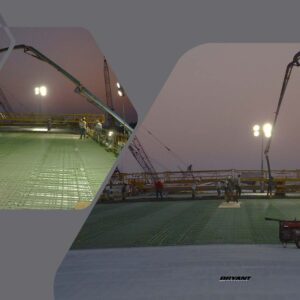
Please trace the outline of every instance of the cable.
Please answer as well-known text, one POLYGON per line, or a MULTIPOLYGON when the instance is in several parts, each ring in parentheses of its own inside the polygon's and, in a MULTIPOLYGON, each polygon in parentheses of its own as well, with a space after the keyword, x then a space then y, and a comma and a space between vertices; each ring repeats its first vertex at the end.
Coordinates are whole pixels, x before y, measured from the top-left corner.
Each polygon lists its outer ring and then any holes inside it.
POLYGON ((143 126, 140 127, 142 128, 158 142, 163 148, 184 165, 186 169, 187 164, 182 158, 169 147, 167 146, 156 136, 148 129, 143 126))

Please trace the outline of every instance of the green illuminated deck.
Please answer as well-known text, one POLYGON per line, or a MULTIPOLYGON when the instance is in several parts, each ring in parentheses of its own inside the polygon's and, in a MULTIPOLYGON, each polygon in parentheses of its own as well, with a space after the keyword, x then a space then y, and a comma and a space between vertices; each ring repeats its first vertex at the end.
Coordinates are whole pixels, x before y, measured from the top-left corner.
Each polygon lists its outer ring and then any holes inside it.
POLYGON ((115 161, 115 156, 90 139, 80 140, 78 135, 72 134, 40 133, 0 133, 0 209, 14 209, 18 208, 39 209, 72 209, 78 206, 78 204, 92 201, 101 184, 115 161))
POLYGON ((78 249, 118 247, 147 246, 191 245, 206 244, 263 244, 278 243, 278 222, 268 222, 263 219, 267 216, 275 218, 292 219, 296 217, 300 221, 300 199, 274 199, 270 200, 262 199, 242 199, 240 208, 219 208, 222 200, 176 201, 111 204, 100 204, 94 208, 74 243, 73 248, 78 249))

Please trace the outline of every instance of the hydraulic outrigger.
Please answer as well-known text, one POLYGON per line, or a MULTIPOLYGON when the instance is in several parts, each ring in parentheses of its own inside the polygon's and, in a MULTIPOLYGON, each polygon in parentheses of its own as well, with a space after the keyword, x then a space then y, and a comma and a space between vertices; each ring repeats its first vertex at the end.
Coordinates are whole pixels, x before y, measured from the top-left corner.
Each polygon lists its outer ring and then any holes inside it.
MULTIPOLYGON (((111 109, 102 103, 102 101, 85 87, 81 83, 78 79, 73 76, 53 61, 36 49, 34 47, 22 44, 14 46, 13 50, 23 50, 25 54, 27 54, 35 58, 48 64, 54 68, 72 82, 74 83, 75 87, 74 91, 84 97, 89 102, 93 104, 102 110, 103 110, 125 127, 128 132, 130 133, 134 130, 130 125, 111 109)), ((8 47, 0 49, 0 53, 8 51, 10 49, 8 47)))
MULTIPOLYGON (((285 93, 291 74, 294 67, 299 67, 300 65, 300 51, 294 55, 294 56, 292 61, 287 65, 281 90, 279 100, 278 102, 272 127, 273 133, 274 131, 275 125, 276 125, 279 113, 285 93)), ((270 163, 269 154, 271 143, 272 138, 273 134, 270 138, 269 138, 264 151, 265 157, 267 162, 269 181, 269 189, 271 189, 272 182, 273 178, 271 172, 271 167, 270 163)))

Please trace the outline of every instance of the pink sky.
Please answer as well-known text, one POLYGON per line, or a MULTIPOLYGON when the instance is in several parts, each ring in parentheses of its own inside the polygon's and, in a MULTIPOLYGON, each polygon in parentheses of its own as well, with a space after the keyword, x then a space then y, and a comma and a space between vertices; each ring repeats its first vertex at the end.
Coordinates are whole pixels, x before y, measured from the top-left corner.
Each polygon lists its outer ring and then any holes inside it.
MULTIPOLYGON (((193 169, 225 169, 229 168, 244 169, 260 169, 260 146, 261 140, 253 137, 252 126, 256 123, 272 122, 286 66, 300 49, 300 44, 246 44, 208 44, 197 47, 185 53, 177 63, 143 123, 142 127, 149 129, 160 140, 174 151, 185 163, 171 155, 154 139, 141 128, 138 132, 138 136, 155 167, 159 171, 185 169, 189 163, 193 164, 193 169)), ((279 118, 274 136, 270 153, 272 168, 300 168, 299 154, 300 150, 300 123, 299 119, 300 105, 300 68, 295 68, 290 81, 279 118)), ((127 151, 119 165, 121 170, 126 171, 141 170, 127 151)))
MULTIPOLYGON (((34 86, 43 84, 47 86, 49 91, 48 96, 44 99, 42 107, 45 113, 55 113, 59 112, 64 113, 83 113, 81 112, 92 113, 99 112, 99 110, 90 104, 81 97, 73 92, 75 86, 54 69, 48 65, 24 54, 21 50, 15 50, 6 63, 0 74, 0 86, 5 92, 7 97, 16 111, 38 111, 37 97, 34 96, 34 86)), ((78 79, 89 89, 105 102, 106 97, 105 94, 103 68, 103 55, 90 34, 85 29, 75 28, 13 28, 12 32, 16 40, 17 44, 26 44, 35 47, 41 52, 57 63, 78 79)), ((117 79, 115 75, 111 69, 111 80, 115 110, 122 116, 122 101, 125 100, 126 111, 126 115, 129 122, 136 120, 136 114, 127 97, 122 99, 118 96, 115 86, 117 79)), ((0 43, 0 47, 7 47, 7 40, 4 38, 0 43)))

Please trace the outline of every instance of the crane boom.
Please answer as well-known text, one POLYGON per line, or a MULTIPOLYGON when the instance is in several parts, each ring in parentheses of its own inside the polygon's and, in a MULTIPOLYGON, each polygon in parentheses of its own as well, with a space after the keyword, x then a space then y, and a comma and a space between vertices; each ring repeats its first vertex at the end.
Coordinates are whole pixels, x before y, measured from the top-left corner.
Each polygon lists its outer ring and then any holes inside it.
MULTIPOLYGON (((102 110, 103 110, 120 123, 131 133, 133 129, 130 125, 111 109, 102 103, 102 101, 85 87, 81 83, 80 81, 60 66, 39 51, 34 47, 22 44, 14 46, 14 50, 23 49, 24 53, 30 55, 35 58, 48 64, 54 68, 72 82, 74 83, 75 87, 75 92, 86 98, 87 101, 93 104, 102 110)), ((9 49, 8 47, 0 49, 0 53, 8 51, 9 49)))
MULTIPOLYGON (((104 58, 104 78, 105 84, 106 98, 106 102, 109 108, 114 111, 113 101, 112 96, 111 85, 110 78, 110 74, 108 64, 106 58, 104 58)), ((113 126, 113 120, 111 116, 109 114, 108 116, 108 124, 113 126)))
MULTIPOLYGON (((294 56, 292 61, 287 65, 279 98, 279 99, 276 110, 275 115, 272 126, 274 133, 274 128, 277 122, 277 121, 282 103, 286 90, 292 71, 295 66, 298 67, 300 66, 300 51, 294 55, 294 56)), ((271 167, 269 158, 269 154, 273 133, 272 136, 269 138, 264 152, 267 163, 269 180, 269 184, 271 184, 272 175, 271 174, 271 167)))
POLYGON ((146 173, 150 175, 153 182, 156 182, 158 179, 157 173, 150 160, 143 148, 142 145, 138 139, 136 135, 129 146, 129 149, 132 154, 143 170, 146 173))
MULTIPOLYGON (((113 111, 113 107, 110 108, 103 104, 101 100, 92 93, 84 86, 82 85, 80 81, 68 72, 46 56, 36 49, 34 47, 22 44, 14 46, 14 50, 23 49, 24 53, 30 55, 35 58, 48 64, 54 68, 72 82, 74 83, 75 87, 75 92, 81 95, 87 99, 91 103, 108 113, 111 117, 119 122, 131 133, 133 129, 129 124, 113 111)), ((149 173, 153 181, 157 181, 157 174, 149 158, 143 148, 137 137, 134 137, 129 149, 134 157, 145 172, 149 173)), ((9 47, 0 49, 0 53, 3 52, 8 51, 9 47)), ((110 100, 108 97, 108 106, 110 100)))

